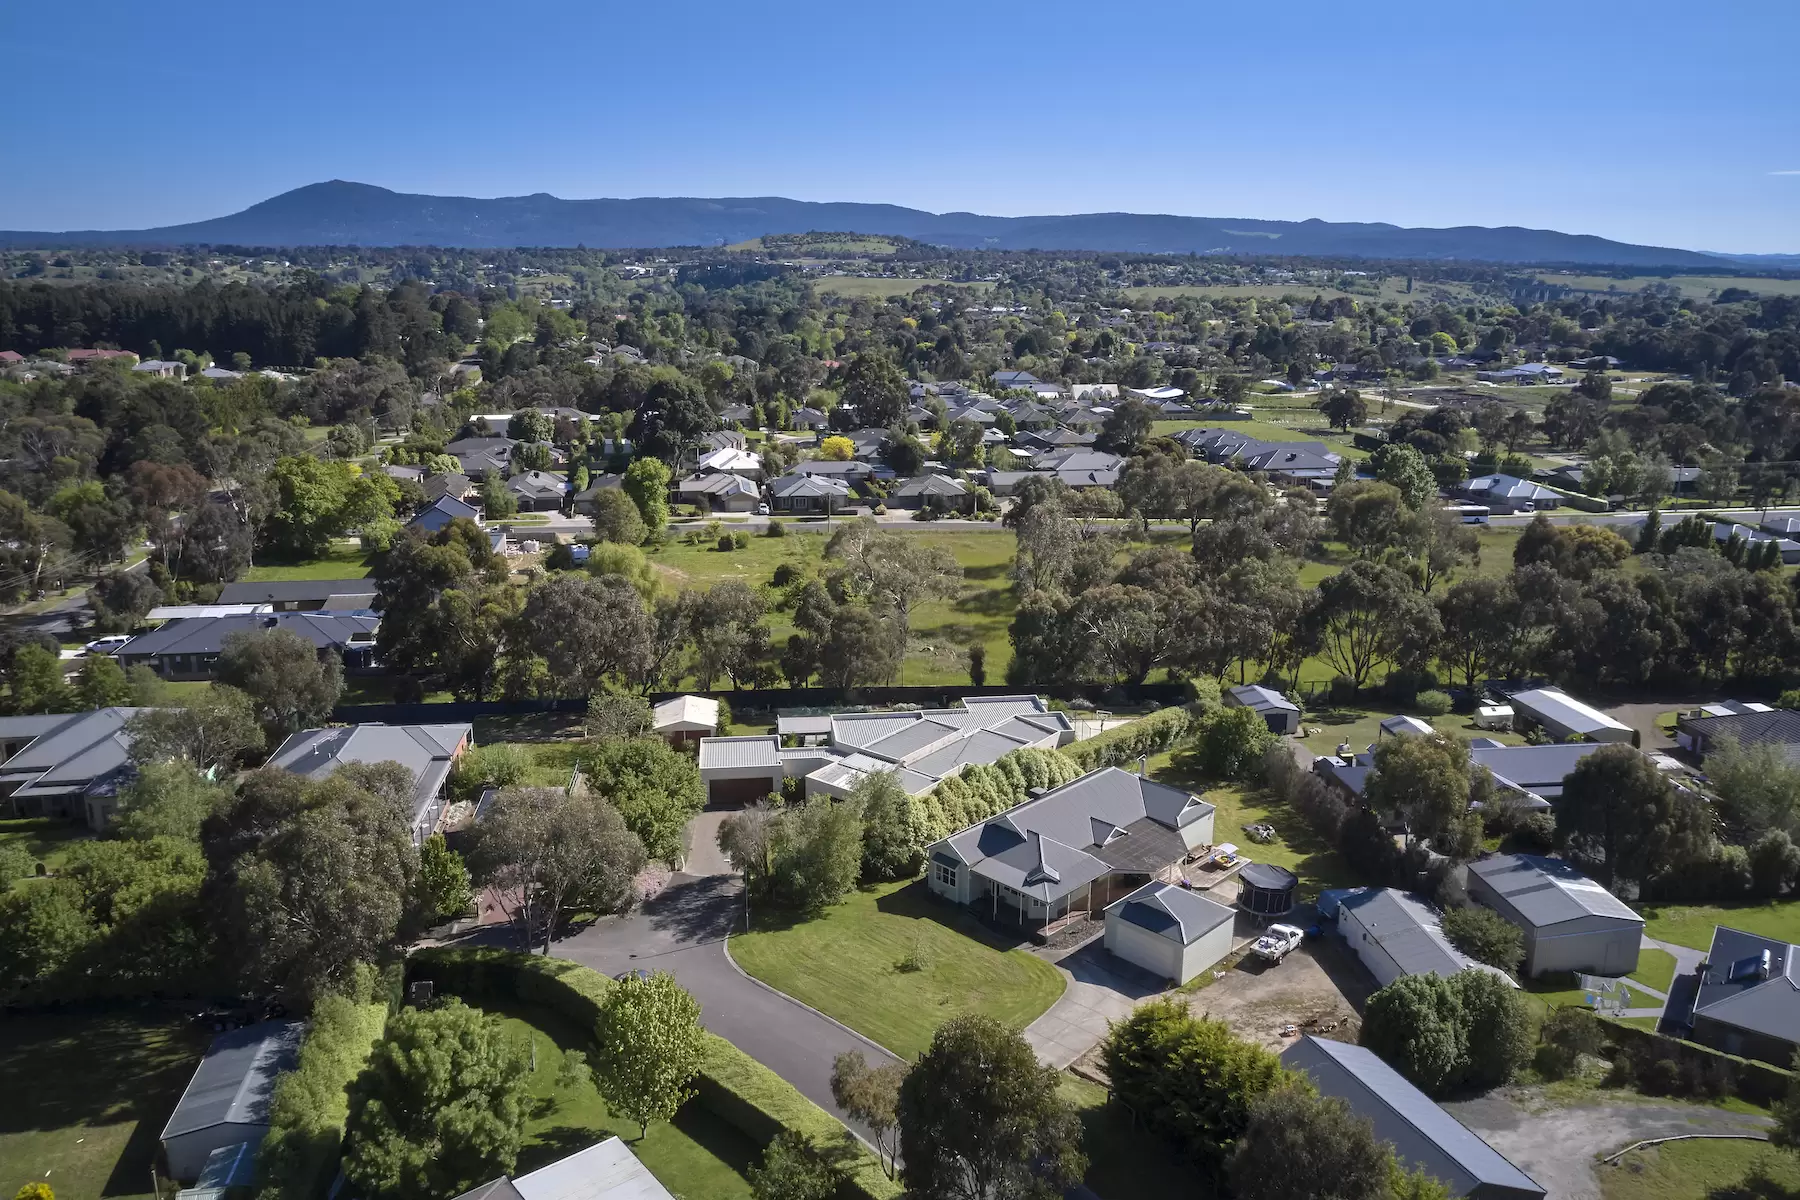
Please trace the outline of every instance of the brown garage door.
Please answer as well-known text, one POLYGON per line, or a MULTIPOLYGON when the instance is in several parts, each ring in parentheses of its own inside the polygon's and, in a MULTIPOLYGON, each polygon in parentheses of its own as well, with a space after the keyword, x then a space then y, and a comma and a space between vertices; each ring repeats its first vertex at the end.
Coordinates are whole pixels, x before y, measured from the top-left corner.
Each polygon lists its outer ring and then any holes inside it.
POLYGON ((712 780, 709 785, 708 803, 710 807, 721 808, 741 807, 766 797, 770 792, 770 779, 762 776, 742 779, 712 780))

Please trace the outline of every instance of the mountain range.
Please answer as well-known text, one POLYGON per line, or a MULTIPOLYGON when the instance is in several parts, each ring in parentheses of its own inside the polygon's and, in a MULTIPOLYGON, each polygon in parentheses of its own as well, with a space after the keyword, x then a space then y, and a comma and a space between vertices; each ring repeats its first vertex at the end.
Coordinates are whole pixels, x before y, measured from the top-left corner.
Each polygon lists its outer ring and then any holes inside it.
POLYGON ((136 230, 43 232, 0 231, 0 247, 237 245, 242 246, 434 246, 476 248, 575 246, 610 248, 728 245, 765 235, 833 231, 899 236, 953 248, 1375 258, 1650 267, 1704 267, 1758 260, 1678 249, 1634 245, 1591 236, 1515 227, 1407 228, 1384 223, 1300 222, 1124 213, 999 217, 960 212, 939 214, 894 205, 797 201, 784 198, 651 198, 567 200, 546 194, 488 199, 407 194, 365 184, 335 180, 294 189, 227 216, 181 225, 136 230))

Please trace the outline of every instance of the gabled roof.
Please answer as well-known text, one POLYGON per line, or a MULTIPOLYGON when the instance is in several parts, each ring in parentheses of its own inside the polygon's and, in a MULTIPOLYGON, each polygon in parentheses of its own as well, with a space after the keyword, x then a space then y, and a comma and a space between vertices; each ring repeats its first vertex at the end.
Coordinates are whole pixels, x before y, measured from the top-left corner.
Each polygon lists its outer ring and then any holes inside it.
POLYGON ((1800 713, 1782 708, 1763 712, 1747 712, 1716 716, 1681 718, 1680 726, 1711 741, 1724 737, 1732 737, 1741 744, 1800 745, 1800 713))
POLYGON ((1465 969, 1476 968, 1499 972, 1466 956, 1452 946, 1443 933, 1438 915, 1416 897, 1393 888, 1376 888, 1343 899, 1340 908, 1354 912, 1358 922, 1395 963, 1403 974, 1437 974, 1447 978, 1465 969))
POLYGON ((176 619, 134 638, 117 653, 128 658, 144 655, 219 654, 226 638, 235 633, 279 629, 299 635, 319 649, 343 650, 354 642, 371 644, 381 619, 378 614, 349 612, 280 612, 176 619))
POLYGON ((674 1200, 671 1194, 640 1162, 620 1138, 614 1136, 529 1173, 513 1178, 501 1177, 461 1195, 455 1200, 674 1200))
POLYGON ((819 498, 846 499, 850 496, 849 486, 835 479, 799 474, 781 476, 768 485, 771 495, 780 498, 819 498))
MULTIPOLYGON (((225 585, 217 600, 217 604, 312 603, 326 604, 334 599, 373 599, 378 590, 373 580, 366 578, 351 579, 238 582, 225 585)), ((355 607, 371 607, 365 603, 355 607)))
POLYGON ((758 496, 760 492, 756 485, 744 476, 730 473, 720 472, 706 475, 692 476, 683 480, 677 486, 677 493, 684 495, 703 495, 713 497, 728 497, 737 495, 758 496))
POLYGON ((1561 795, 1564 781, 1581 760, 1599 750, 1603 743, 1586 742, 1512 746, 1471 746, 1470 762, 1487 768, 1501 785, 1548 799, 1555 799, 1561 795))
POLYGON ((1239 685, 1229 689, 1228 694, 1238 705, 1259 712, 1280 711, 1299 712, 1298 707, 1279 692, 1257 685, 1239 685))
POLYGON ((719 723, 719 701, 711 698, 689 695, 681 695, 665 701, 652 709, 653 729, 657 732, 704 729, 715 730, 719 723))
POLYGON ((1629 727, 1586 704, 1575 699, 1555 686, 1516 692, 1509 698, 1514 708, 1523 708, 1532 716, 1553 721, 1577 733, 1591 733, 1599 730, 1628 731, 1629 727))
POLYGON ((21 796, 84 795, 116 789, 134 771, 129 756, 131 738, 124 727, 140 709, 116 707, 77 713, 0 719, 0 738, 32 737, 31 742, 0 766, 0 782, 14 784, 12 794, 21 796))
POLYGON ((367 723, 344 727, 309 729, 290 735, 271 756, 269 764, 309 778, 326 778, 346 763, 396 762, 411 772, 415 780, 413 820, 417 821, 439 794, 453 766, 457 748, 473 735, 471 724, 399 725, 367 723))
POLYGON ((761 471, 762 461, 759 455, 736 446, 725 446, 701 456, 696 465, 696 471, 753 472, 761 471))
POLYGON ((1545 1196, 1545 1189, 1435 1103, 1369 1049, 1306 1034, 1280 1055, 1284 1067, 1305 1073, 1322 1094, 1342 1099, 1357 1115, 1371 1122, 1378 1137, 1392 1145, 1404 1166, 1420 1168, 1447 1184, 1452 1195, 1465 1195, 1482 1188, 1482 1195, 1545 1196))
POLYGON ((479 522, 479 511, 475 506, 449 495, 443 495, 412 518, 407 525, 421 528, 433 533, 440 531, 454 519, 461 518, 479 522))
POLYGON ((815 459, 801 461, 792 468, 793 473, 805 476, 831 476, 867 477, 875 471, 873 464, 855 459, 847 460, 835 460, 815 459))
POLYGON ((1800 1045, 1800 948, 1784 942, 1724 926, 1716 927, 1695 1001, 1693 1015, 1767 1037, 1800 1045))
POLYGON ((1560 499, 1559 494, 1551 489, 1510 475, 1495 474, 1471 478, 1461 485, 1461 489, 1465 494, 1507 499, 1511 501, 1560 499))
POLYGON ((1642 918, 1595 881, 1580 873, 1563 860, 1530 855, 1496 855, 1470 864, 1468 869, 1504 898, 1537 930, 1592 915, 1643 924, 1642 918))
POLYGON ((567 482, 564 478, 538 470, 531 470, 510 478, 505 485, 512 492, 534 497, 555 495, 560 497, 566 489, 567 482))
POLYGON ((1106 908, 1109 915, 1116 912, 1119 918, 1183 945, 1191 945, 1203 935, 1235 919, 1234 910, 1189 890, 1154 880, 1106 908))
POLYGON ((277 1077, 295 1065, 305 1026, 302 1022, 269 1021, 226 1032, 214 1040, 161 1133, 164 1140, 226 1124, 267 1126, 269 1118, 269 1104, 277 1077))
POLYGON ((914 496, 934 496, 959 497, 968 494, 968 489, 959 481, 939 473, 911 478, 898 485, 891 494, 896 498, 914 496))
POLYGON ((755 735, 728 737, 705 737, 700 740, 698 752, 698 765, 701 770, 762 767, 772 770, 782 768, 778 735, 755 735))

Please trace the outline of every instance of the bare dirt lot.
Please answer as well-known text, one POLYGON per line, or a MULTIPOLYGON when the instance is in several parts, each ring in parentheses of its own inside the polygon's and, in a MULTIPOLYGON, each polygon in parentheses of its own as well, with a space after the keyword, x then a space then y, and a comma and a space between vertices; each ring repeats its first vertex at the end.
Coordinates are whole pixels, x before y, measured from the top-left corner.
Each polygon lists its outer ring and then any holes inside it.
POLYGON ((1193 1012, 1223 1020, 1239 1036, 1280 1052, 1297 1036, 1282 1033, 1290 1025, 1302 1033, 1328 1035, 1339 1041, 1356 1042, 1360 1026, 1358 1011, 1374 989, 1374 980, 1341 943, 1329 936, 1309 940, 1280 964, 1270 964, 1246 955, 1219 979, 1187 997, 1193 1012))

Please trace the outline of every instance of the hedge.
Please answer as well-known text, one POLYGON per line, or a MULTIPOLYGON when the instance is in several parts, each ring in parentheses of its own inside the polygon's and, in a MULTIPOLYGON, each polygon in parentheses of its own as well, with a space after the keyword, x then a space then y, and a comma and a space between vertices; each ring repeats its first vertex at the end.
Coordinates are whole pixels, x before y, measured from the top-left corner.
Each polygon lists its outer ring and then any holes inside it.
POLYGON ((1203 712, 1197 711, 1198 705, 1167 708, 1063 748, 1061 752, 1085 772, 1108 766, 1118 766, 1133 762, 1142 755, 1154 754, 1173 746, 1194 730, 1203 712))
POLYGON ((1613 511, 1608 499, 1588 495, 1552 486, 1545 485, 1558 494, 1563 504, 1588 513, 1600 513, 1613 511))
POLYGON ((1742 1099, 1760 1105, 1768 1105, 1787 1096, 1793 1077, 1792 1073, 1759 1060, 1747 1059, 1717 1051, 1699 1044, 1619 1022, 1607 1022, 1607 1032, 1613 1044, 1620 1048, 1634 1044, 1656 1053, 1666 1052, 1678 1060, 1693 1063, 1725 1063, 1729 1069, 1732 1091, 1742 1099))
MULTIPOLYGON (((836 1118, 799 1093, 792 1085, 721 1037, 707 1033, 703 1066, 694 1083, 697 1103, 763 1146, 784 1130, 798 1133, 829 1153, 846 1174, 838 1192, 839 1200, 900 1200, 902 1187, 888 1178, 877 1157, 836 1118)), ((596 1026, 600 1006, 613 983, 606 976, 570 961, 486 948, 439 948, 417 951, 407 960, 407 980, 430 979, 438 991, 473 998, 487 996, 543 1005, 590 1030, 596 1026)))
POLYGON ((992 764, 973 764, 945 779, 928 793, 912 800, 913 830, 920 848, 989 818, 1026 800, 1034 789, 1058 787, 1080 776, 1084 771, 1064 752, 1026 747, 1006 754, 992 764))
POLYGON ((327 1193, 339 1169, 342 1141, 348 1114, 348 1086, 364 1068, 383 1031, 389 1011, 387 990, 372 979, 363 979, 356 998, 329 994, 316 1002, 295 1069, 282 1076, 271 1097, 268 1131, 258 1152, 257 1200, 313 1200, 327 1193))

